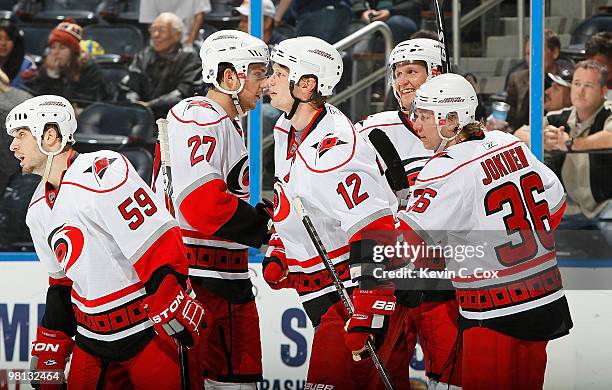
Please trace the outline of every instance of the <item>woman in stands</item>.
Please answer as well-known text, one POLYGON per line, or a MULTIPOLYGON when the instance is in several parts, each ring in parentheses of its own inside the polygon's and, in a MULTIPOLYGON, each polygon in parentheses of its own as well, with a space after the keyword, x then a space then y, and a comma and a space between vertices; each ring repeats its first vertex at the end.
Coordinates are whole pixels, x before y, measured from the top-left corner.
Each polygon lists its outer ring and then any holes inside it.
POLYGON ((8 77, 10 81, 10 85, 20 89, 23 85, 23 81, 19 74, 24 70, 32 67, 33 61, 25 55, 24 41, 17 27, 11 21, 4 20, 0 22, 0 68, 8 77))
POLYGON ((94 62, 86 60, 81 54, 80 45, 82 28, 72 20, 67 19, 52 30, 48 38, 48 48, 42 64, 38 70, 27 71, 22 73, 26 89, 36 95, 51 94, 63 96, 73 103, 78 102, 88 102, 108 100, 110 95, 108 87, 104 81, 102 72, 94 62))

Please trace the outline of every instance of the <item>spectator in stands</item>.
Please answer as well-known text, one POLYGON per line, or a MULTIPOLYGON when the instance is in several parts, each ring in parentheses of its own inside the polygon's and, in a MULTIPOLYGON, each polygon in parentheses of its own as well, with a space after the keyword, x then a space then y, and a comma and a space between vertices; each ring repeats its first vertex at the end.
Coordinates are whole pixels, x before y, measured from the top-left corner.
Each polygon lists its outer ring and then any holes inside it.
POLYGON ((109 96, 109 90, 104 80, 102 72, 95 62, 82 58, 80 47, 82 28, 72 20, 67 19, 52 30, 48 38, 48 49, 41 66, 37 69, 30 69, 23 71, 21 75, 25 83, 25 89, 36 95, 52 94, 62 96, 74 103, 108 100, 109 96))
MULTIPOLYGON (((529 122, 529 68, 514 72, 510 77, 506 91, 507 95, 507 103, 510 104, 510 110, 508 116, 509 131, 514 131, 529 122)), ((551 30, 546 29, 544 33, 545 46, 544 53, 544 71, 547 73, 557 74, 560 68, 568 68, 573 66, 565 60, 559 62, 560 50, 561 44, 558 35, 551 30)), ((529 53, 527 49, 527 64, 529 57, 529 53)))
POLYGON ((276 24, 280 23, 287 9, 291 7, 291 11, 297 22, 297 36, 314 36, 333 44, 347 36, 349 32, 349 27, 352 16, 350 0, 280 0, 278 9, 274 19, 276 24))
MULTIPOLYGON (((607 91, 606 82, 608 75, 606 67, 593 60, 585 60, 576 65, 571 88, 571 107, 548 113, 544 120, 544 147, 546 151, 574 152, 612 148, 612 105, 606 102, 605 95, 607 91)), ((562 178, 568 197, 574 203, 568 203, 568 214, 582 213, 588 218, 596 218, 607 205, 612 197, 612 184, 608 174, 612 168, 612 154, 569 153, 558 158, 550 158, 551 166, 562 178)))
MULTIPOLYGON (((573 69, 562 69, 559 74, 555 75, 548 73, 545 78, 544 103, 544 110, 545 114, 571 106, 571 87, 573 76, 573 69)), ((530 139, 531 130, 529 125, 524 125, 514 132, 514 135, 528 144, 530 139)), ((495 120, 490 118, 487 119, 490 126, 495 120)), ((501 126, 507 126, 507 122, 505 122, 501 126)), ((494 125, 491 129, 497 129, 494 125)))
MULTIPOLYGON (((271 51, 275 45, 287 38, 275 30, 274 17, 276 13, 276 8, 272 0, 262 0, 263 28, 263 41, 267 43, 271 51)), ((249 24, 250 4, 249 0, 244 0, 240 6, 235 8, 236 13, 240 16, 239 30, 249 34, 249 24)))
POLYGON ((198 37, 199 30, 204 20, 204 15, 212 10, 210 0, 140 0, 139 22, 145 24, 151 24, 160 13, 171 12, 178 16, 183 22, 185 33, 183 37, 183 42, 186 48, 191 48, 194 42, 198 37))
POLYGON ((193 95, 194 88, 200 84, 201 74, 201 64, 198 54, 191 50, 184 50, 181 40, 183 35, 183 24, 180 18, 172 13, 165 12, 159 15, 150 26, 151 43, 135 56, 129 68, 129 74, 121 82, 120 86, 128 100, 141 104, 150 108, 157 118, 165 117, 170 108, 184 98, 193 95))
POLYGON ((427 9, 428 2, 420 0, 410 0, 406 1, 394 0, 389 8, 383 8, 379 7, 379 3, 384 3, 378 0, 369 1, 371 8, 364 11, 361 15, 361 20, 367 24, 376 21, 381 21, 386 23, 392 31, 395 43, 396 44, 405 40, 410 39, 411 34, 417 31, 421 18, 421 11, 427 9))
POLYGON ((558 74, 547 73, 545 80, 544 101, 544 109, 545 113, 554 111, 571 106, 570 91, 571 93, 571 85, 573 77, 573 69, 560 69, 558 74))
POLYGON ((13 141, 7 133, 5 127, 5 121, 6 117, 12 108, 26 100, 32 96, 24 91, 15 88, 9 85, 9 79, 4 71, 0 68, 0 199, 11 176, 20 171, 19 160, 15 159, 13 153, 9 150, 8 145, 13 141))
POLYGON ((608 89, 606 99, 612 101, 612 32, 608 31, 604 32, 600 32, 592 36, 585 44, 585 54, 587 59, 592 59, 603 65, 605 65, 608 71, 607 87, 608 89))
POLYGON ((33 62, 29 57, 25 56, 24 40, 18 28, 11 22, 3 19, 0 23, 0 68, 6 75, 9 78, 11 86, 18 88, 23 87, 23 81, 20 75, 21 72, 33 66, 33 62))

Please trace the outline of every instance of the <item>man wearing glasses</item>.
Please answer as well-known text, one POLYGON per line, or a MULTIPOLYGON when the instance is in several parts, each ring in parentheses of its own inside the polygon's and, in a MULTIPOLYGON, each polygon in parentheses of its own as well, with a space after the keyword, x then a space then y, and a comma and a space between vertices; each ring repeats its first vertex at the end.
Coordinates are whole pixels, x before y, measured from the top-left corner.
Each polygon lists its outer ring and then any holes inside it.
POLYGON ((121 88, 125 93, 127 100, 149 107, 157 118, 165 117, 169 109, 183 99, 192 95, 194 88, 200 81, 200 63, 196 52, 185 50, 181 42, 184 31, 184 25, 179 17, 171 13, 161 13, 153 22, 149 28, 150 36, 150 44, 135 56, 129 68, 129 77, 121 81, 121 88))

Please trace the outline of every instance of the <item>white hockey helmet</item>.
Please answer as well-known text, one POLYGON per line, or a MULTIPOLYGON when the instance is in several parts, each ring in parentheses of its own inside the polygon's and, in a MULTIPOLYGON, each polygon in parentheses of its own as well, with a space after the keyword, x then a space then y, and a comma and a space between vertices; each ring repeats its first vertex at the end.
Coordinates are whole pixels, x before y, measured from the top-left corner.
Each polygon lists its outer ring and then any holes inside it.
POLYGON ((77 128, 77 123, 74 110, 69 101, 63 97, 54 95, 41 95, 27 100, 16 106, 11 110, 6 118, 6 129, 9 136, 13 136, 14 131, 21 128, 28 128, 37 141, 41 152, 47 155, 54 155, 61 151, 67 143, 73 144, 75 142, 73 135, 77 128), (42 137, 47 124, 54 124, 58 127, 62 143, 58 152, 51 152, 45 151, 42 147, 42 137))
POLYGON ((442 53, 444 49, 443 44, 435 40, 427 38, 416 38, 401 42, 393 49, 389 57, 388 72, 388 79, 396 98, 401 106, 401 102, 398 94, 395 88, 395 75, 394 71, 397 64, 405 62, 421 61, 425 62, 427 73, 427 81, 432 78, 441 74, 442 70, 442 53))
POLYGON ((431 79, 423 84, 416 92, 414 100, 414 108, 433 111, 439 136, 442 138, 442 142, 438 148, 437 152, 444 150, 446 144, 457 136, 449 137, 444 137, 441 133, 441 126, 446 125, 446 121, 450 113, 456 113, 458 122, 459 129, 469 123, 475 121, 475 114, 478 103, 477 95, 471 83, 462 76, 457 74, 447 73, 431 79))
POLYGON ((318 82, 317 91, 321 96, 331 96, 334 88, 340 80, 343 70, 343 63, 340 54, 332 45, 321 39, 309 36, 303 36, 301 37, 286 39, 278 44, 272 54, 271 61, 289 68, 289 82, 295 86, 302 76, 311 75, 316 77, 318 82))
POLYGON ((244 115, 241 108, 238 103, 238 95, 243 89, 249 65, 254 64, 262 64, 267 66, 269 62, 269 50, 267 44, 262 40, 241 31, 235 30, 221 30, 210 35, 203 43, 200 50, 200 57, 202 61, 202 73, 204 82, 215 86, 218 90, 231 96, 240 115, 244 115), (230 91, 225 89, 220 86, 217 80, 219 65, 222 63, 230 63, 234 68, 240 81, 240 86, 238 90, 234 91, 230 91))

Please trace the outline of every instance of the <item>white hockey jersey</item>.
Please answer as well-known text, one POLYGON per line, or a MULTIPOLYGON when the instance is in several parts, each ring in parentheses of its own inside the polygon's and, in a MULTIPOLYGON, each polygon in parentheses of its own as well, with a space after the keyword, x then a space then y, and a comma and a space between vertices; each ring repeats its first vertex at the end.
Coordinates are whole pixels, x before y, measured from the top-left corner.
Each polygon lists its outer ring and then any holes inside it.
MULTIPOLYGON (((249 161, 243 133, 239 123, 228 116, 220 105, 210 99, 203 97, 192 97, 183 100, 172 108, 168 114, 168 132, 172 174, 173 199, 176 216, 181 229, 189 261, 189 274, 193 277, 239 282, 250 292, 250 285, 247 247, 220 237, 204 233, 190 225, 181 211, 181 204, 187 197, 202 186, 214 180, 221 180, 227 185, 227 192, 247 201, 249 197, 249 161)), ((156 193, 163 197, 163 183, 161 174, 156 176, 153 187, 156 193)), ((217 225, 222 225, 224 221, 219 221, 217 225)), ((199 218, 212 218, 208 215, 199 218)))
POLYGON ((484 320, 522 312, 548 304, 564 296, 560 274, 557 267, 551 221, 557 218, 564 209, 565 197, 562 185, 553 172, 534 157, 525 144, 510 134, 494 131, 486 132, 483 139, 467 141, 450 147, 430 160, 417 178, 407 210, 397 214, 404 228, 413 229, 428 245, 438 245, 443 248, 448 269, 455 287, 461 315, 469 320, 484 320))
POLYGON ((117 342, 153 326, 140 306, 146 294, 144 284, 155 270, 164 265, 168 265, 186 274, 187 270, 184 252, 180 246, 178 225, 124 156, 112 151, 79 154, 73 153, 57 190, 52 190, 49 184, 39 184, 30 203, 26 219, 38 257, 50 274, 50 285, 67 276, 72 282, 72 301, 77 322, 77 341, 90 346, 98 342, 117 342))
MULTIPOLYGON (((387 111, 368 116, 364 120, 357 123, 355 127, 366 140, 370 143, 369 136, 371 131, 378 128, 386 134, 397 151, 405 168, 407 178, 410 186, 414 184, 419 172, 433 154, 433 152, 425 149, 421 141, 406 114, 401 111, 387 111)), ((409 196, 409 189, 404 189, 396 192, 400 208, 405 205, 409 196)), ((384 160, 380 153, 377 151, 380 161, 386 170, 386 166, 384 160)))
POLYGON ((292 203, 297 196, 301 199, 346 288, 356 286, 351 280, 349 266, 349 241, 367 226, 385 217, 393 217, 396 207, 396 199, 386 182, 377 165, 375 151, 354 129, 349 120, 335 107, 328 105, 320 109, 306 129, 298 135, 284 115, 278 121, 274 131, 275 145, 275 206, 274 225, 284 244, 288 267, 292 277, 300 283, 296 289, 313 324, 317 324, 321 316, 338 298, 331 280, 292 203))

